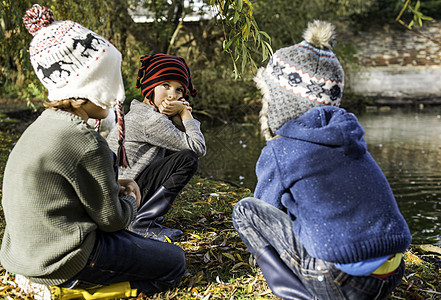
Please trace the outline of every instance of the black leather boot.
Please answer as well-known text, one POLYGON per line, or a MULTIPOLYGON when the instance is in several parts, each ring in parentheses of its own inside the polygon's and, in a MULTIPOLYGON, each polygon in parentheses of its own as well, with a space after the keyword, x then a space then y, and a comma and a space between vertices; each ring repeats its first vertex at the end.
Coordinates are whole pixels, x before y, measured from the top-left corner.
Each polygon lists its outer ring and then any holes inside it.
POLYGON ((260 250, 256 257, 256 260, 265 278, 268 285, 276 296, 280 297, 286 300, 290 299, 301 300, 308 300, 315 299, 306 289, 298 277, 286 265, 281 259, 276 250, 270 245, 260 250))
POLYGON ((169 228, 161 224, 162 215, 168 212, 173 202, 177 195, 177 193, 169 191, 168 189, 162 186, 139 208, 137 215, 128 228, 129 230, 145 237, 161 241, 167 241, 167 237, 173 242, 177 241, 181 238, 183 233, 181 230, 169 228))

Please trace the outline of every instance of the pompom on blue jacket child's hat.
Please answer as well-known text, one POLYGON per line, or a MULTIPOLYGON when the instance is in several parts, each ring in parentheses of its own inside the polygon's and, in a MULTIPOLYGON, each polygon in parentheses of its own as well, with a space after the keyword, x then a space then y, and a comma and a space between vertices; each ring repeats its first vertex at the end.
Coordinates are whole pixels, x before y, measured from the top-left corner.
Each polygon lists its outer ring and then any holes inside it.
POLYGON ((332 50, 336 40, 335 26, 325 21, 316 20, 309 23, 303 35, 304 40, 297 44, 280 49, 274 53, 267 66, 259 69, 254 79, 263 95, 260 116, 262 131, 267 141, 273 138, 277 129, 290 120, 296 119, 313 107, 327 105, 340 106, 344 85, 344 70, 332 50))

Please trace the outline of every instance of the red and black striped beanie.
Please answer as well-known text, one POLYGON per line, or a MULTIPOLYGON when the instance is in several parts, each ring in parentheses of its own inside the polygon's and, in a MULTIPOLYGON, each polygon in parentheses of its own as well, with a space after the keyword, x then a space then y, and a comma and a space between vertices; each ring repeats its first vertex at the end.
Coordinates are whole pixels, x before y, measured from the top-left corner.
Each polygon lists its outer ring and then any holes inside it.
POLYGON ((164 82, 173 80, 179 82, 184 86, 186 90, 184 94, 185 99, 189 99, 188 93, 193 97, 197 95, 197 90, 193 88, 191 80, 190 69, 183 58, 171 55, 163 54, 155 54, 151 55, 147 55, 140 58, 141 64, 142 64, 138 72, 136 88, 141 88, 141 92, 144 97, 150 98, 155 87, 164 82))

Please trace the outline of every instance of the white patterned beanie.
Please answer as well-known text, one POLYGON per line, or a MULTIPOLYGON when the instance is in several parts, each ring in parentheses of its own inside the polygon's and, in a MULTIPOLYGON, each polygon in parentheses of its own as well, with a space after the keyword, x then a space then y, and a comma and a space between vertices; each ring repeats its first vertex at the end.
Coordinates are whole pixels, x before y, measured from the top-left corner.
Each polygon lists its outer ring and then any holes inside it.
POLYGON ((316 20, 309 23, 303 35, 304 40, 292 46, 280 49, 274 53, 266 67, 259 69, 254 79, 263 96, 260 117, 261 128, 266 140, 270 140, 275 136, 275 132, 288 121, 296 119, 313 107, 327 105, 340 106, 344 85, 344 71, 332 49, 336 41, 335 26, 325 21, 316 20))
POLYGON ((29 50, 31 63, 39 80, 48 89, 48 101, 56 101, 70 99, 86 99, 103 108, 116 107, 120 132, 120 146, 122 153, 118 153, 118 161, 124 165, 125 155, 123 146, 124 140, 124 114, 122 108, 122 104, 125 99, 125 93, 121 70, 122 55, 109 41, 90 30, 72 21, 55 21, 51 9, 36 4, 28 10, 23 18, 24 25, 33 36, 29 50))
POLYGON ((54 21, 50 10, 37 4, 27 11, 23 19, 26 27, 33 36, 29 50, 31 63, 39 79, 48 91, 48 101, 55 101, 73 98, 85 98, 104 108, 115 106, 116 101, 123 101, 125 97, 124 88, 121 72, 121 54, 112 44, 102 37, 86 28, 72 21, 54 21))

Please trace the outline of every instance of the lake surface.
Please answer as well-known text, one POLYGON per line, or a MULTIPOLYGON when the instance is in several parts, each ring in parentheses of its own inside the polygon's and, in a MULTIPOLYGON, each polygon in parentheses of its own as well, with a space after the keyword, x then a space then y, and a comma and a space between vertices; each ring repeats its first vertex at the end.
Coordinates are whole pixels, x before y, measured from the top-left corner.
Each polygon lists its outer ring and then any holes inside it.
MULTIPOLYGON (((421 244, 425 243, 441 246, 441 107, 432 107, 419 110, 402 108, 398 108, 385 111, 369 112, 357 115, 360 122, 366 131, 365 138, 368 145, 368 149, 387 177, 393 190, 401 211, 409 225, 412 235, 414 244, 421 244)), ((204 176, 229 182, 254 190, 256 179, 254 168, 261 150, 266 143, 259 132, 259 124, 229 124, 203 129, 206 139, 208 151, 206 157, 201 159, 199 173, 204 176)))

